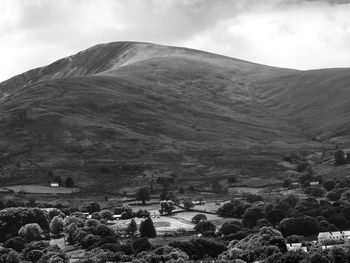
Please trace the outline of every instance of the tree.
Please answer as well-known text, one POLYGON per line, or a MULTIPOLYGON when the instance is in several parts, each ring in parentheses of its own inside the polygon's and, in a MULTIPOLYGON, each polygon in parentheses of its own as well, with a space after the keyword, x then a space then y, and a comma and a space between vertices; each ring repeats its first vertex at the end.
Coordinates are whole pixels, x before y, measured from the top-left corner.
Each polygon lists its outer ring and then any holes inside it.
POLYGON ((242 230, 242 226, 240 222, 236 221, 231 221, 233 222, 226 222, 221 226, 220 231, 222 233, 225 235, 229 235, 235 233, 236 233, 241 230, 242 230))
POLYGON ((230 184, 236 183, 237 181, 237 177, 234 175, 230 175, 232 176, 228 177, 227 182, 230 184))
POLYGON ((163 200, 167 200, 168 192, 167 190, 163 190, 160 195, 160 197, 159 197, 161 201, 163 200))
POLYGON ((12 237, 17 236, 19 231, 24 225, 32 223, 37 223, 45 232, 49 232, 49 224, 46 212, 40 209, 36 208, 7 208, 0 211, 0 242, 4 242, 8 239, 12 237))
POLYGON ((27 224, 20 229, 18 234, 24 238, 25 240, 29 242, 37 240, 41 240, 42 238, 41 233, 42 235, 42 230, 39 225, 40 224, 34 223, 30 223, 32 224, 27 224))
POLYGON ((108 220, 112 220, 113 219, 113 215, 111 211, 109 210, 103 210, 100 212, 100 216, 104 219, 108 220))
POLYGON ((146 202, 146 201, 150 200, 150 189, 147 187, 143 187, 139 189, 136 194, 136 199, 137 201, 141 201, 144 206, 146 202))
POLYGON ((91 214, 95 212, 99 212, 100 210, 100 205, 96 202, 92 202, 90 203, 84 204, 83 210, 86 211, 91 214))
POLYGON ((206 215, 202 214, 198 214, 194 216, 191 220, 191 221, 193 224, 197 224, 201 221, 203 220, 207 220, 207 219, 206 215))
POLYGON ((282 210, 278 209, 274 209, 272 210, 267 214, 266 218, 270 223, 274 225, 278 224, 281 220, 285 218, 285 214, 282 210))
POLYGON ((171 213, 175 208, 173 201, 170 200, 166 201, 164 200, 160 202, 160 207, 161 205, 160 211, 159 209, 160 214, 166 213, 167 214, 171 214, 171 213))
POLYGON ((137 230, 137 224, 135 220, 133 219, 132 218, 128 225, 126 229, 126 233, 129 235, 134 236, 137 230))
POLYGON ((73 187, 74 186, 74 182, 72 178, 71 177, 67 177, 65 180, 65 186, 68 187, 73 187))
POLYGON ((64 224, 62 218, 58 216, 56 216, 51 220, 50 227, 50 232, 54 235, 60 235, 63 231, 64 224))
POLYGON ((62 180, 61 176, 56 175, 55 177, 54 175, 53 181, 57 182, 60 187, 62 184, 62 180))
POLYGON ((328 191, 334 190, 333 189, 335 186, 335 184, 333 180, 328 180, 324 182, 323 187, 328 191))
POLYGON ((183 205, 186 210, 189 210, 195 206, 191 199, 186 199, 183 201, 183 205))
POLYGON ((153 224, 153 222, 151 218, 149 217, 142 221, 139 228, 139 229, 141 237, 145 237, 150 238, 155 237, 157 236, 155 228, 153 224))
POLYGON ((11 248, 18 252, 19 252, 24 248, 26 244, 25 240, 21 237, 20 236, 16 236, 16 237, 11 238, 7 240, 4 244, 4 247, 11 248))
POLYGON ((143 251, 151 250, 152 246, 148 239, 146 238, 140 238, 135 240, 134 240, 132 244, 133 249, 137 254, 143 251))
POLYGON ((251 193, 248 193, 246 196, 246 201, 250 203, 258 202, 259 201, 263 201, 263 197, 259 195, 251 193))
POLYGON ((247 227, 251 228, 255 226, 257 221, 258 220, 264 217, 264 213, 262 209, 262 208, 255 206, 253 207, 251 207, 246 210, 243 216, 243 218, 242 222, 245 227, 247 227))
POLYGON ((282 186, 282 187, 286 188, 290 188, 292 184, 293 181, 291 180, 293 179, 287 178, 285 179, 284 180, 282 186))
POLYGON ((336 166, 337 165, 342 165, 346 163, 346 157, 345 152, 341 150, 338 150, 334 152, 334 157, 336 166))
POLYGON ((201 220, 194 228, 196 231, 202 234, 208 233, 212 232, 211 233, 215 232, 216 227, 215 226, 212 222, 205 220, 201 220))
POLYGON ((223 217, 234 217, 241 218, 244 212, 244 205, 242 201, 238 199, 235 199, 231 201, 223 204, 218 210, 218 214, 223 217))

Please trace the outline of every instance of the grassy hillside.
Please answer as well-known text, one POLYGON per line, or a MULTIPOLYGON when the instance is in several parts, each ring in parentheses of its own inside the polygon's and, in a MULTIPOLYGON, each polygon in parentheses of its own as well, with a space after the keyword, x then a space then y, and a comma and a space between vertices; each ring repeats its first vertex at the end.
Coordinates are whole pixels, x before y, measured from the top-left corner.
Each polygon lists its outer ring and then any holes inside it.
POLYGON ((255 175, 269 177, 280 172, 282 168, 277 163, 290 151, 311 150, 330 146, 311 140, 312 136, 336 135, 333 130, 344 130, 344 119, 337 118, 327 123, 328 118, 336 117, 340 112, 347 112, 346 81, 341 81, 332 89, 325 88, 340 78, 346 77, 346 69, 322 72, 304 72, 270 67, 199 51, 144 43, 118 42, 96 46, 42 68, 31 70, 0 84, 0 176, 23 182, 44 182, 48 180, 46 173, 52 169, 56 175, 73 176, 81 186, 92 185, 108 189, 116 189, 124 185, 137 184, 142 185, 150 180, 149 174, 175 173, 180 182, 203 182, 237 173, 251 173, 255 175), (328 115, 315 118, 317 105, 327 105, 321 111, 327 111, 328 115), (337 94, 331 104, 328 97, 337 94))

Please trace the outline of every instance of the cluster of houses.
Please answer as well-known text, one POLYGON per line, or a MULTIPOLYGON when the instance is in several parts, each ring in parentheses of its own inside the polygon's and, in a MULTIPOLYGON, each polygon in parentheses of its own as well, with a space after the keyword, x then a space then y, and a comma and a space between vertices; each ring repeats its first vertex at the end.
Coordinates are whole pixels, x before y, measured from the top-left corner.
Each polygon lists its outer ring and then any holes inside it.
MULTIPOLYGON (((338 244, 350 242, 350 231, 336 231, 334 232, 320 232, 318 235, 318 239, 319 240, 310 242, 314 245, 319 245, 323 249, 328 249, 338 244)), ((303 250, 301 251, 307 252, 309 247, 302 243, 289 243, 287 244, 286 244, 288 252, 289 251, 298 251, 303 250)))

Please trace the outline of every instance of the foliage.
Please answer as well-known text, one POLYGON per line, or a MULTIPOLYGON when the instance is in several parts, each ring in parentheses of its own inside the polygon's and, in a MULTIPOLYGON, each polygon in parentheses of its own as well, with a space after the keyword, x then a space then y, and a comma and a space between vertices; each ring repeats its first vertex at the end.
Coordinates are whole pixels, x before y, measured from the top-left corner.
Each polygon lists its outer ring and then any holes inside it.
POLYGON ((152 246, 147 238, 143 237, 145 238, 140 238, 133 241, 132 246, 135 252, 138 253, 142 252, 143 251, 150 250, 152 246))
POLYGON ((151 218, 149 217, 140 223, 140 225, 139 229, 141 237, 145 237, 150 238, 155 237, 157 236, 155 228, 153 224, 153 222, 151 218))
POLYGON ((215 226, 212 222, 204 220, 202 220, 198 222, 194 228, 196 231, 202 234, 208 233, 213 232, 211 233, 215 232, 216 227, 215 226))
POLYGON ((92 202, 84 204, 83 209, 83 211, 85 211, 91 214, 95 212, 99 212, 100 210, 100 205, 96 202, 92 202))
POLYGON ((171 214, 171 213, 175 208, 173 201, 169 200, 164 200, 160 202, 160 211, 159 209, 160 214, 164 214, 163 213, 167 214, 171 214))
POLYGON ((258 220, 264 217, 264 212, 262 208, 257 206, 255 206, 248 208, 244 213, 242 222, 245 227, 247 227, 251 228, 255 226, 257 221, 258 220))
POLYGON ((185 210, 189 210, 195 206, 192 200, 190 199, 186 199, 184 200, 183 201, 183 205, 185 209, 185 210))
POLYGON ((20 228, 27 224, 33 223, 37 223, 44 232, 49 231, 49 226, 47 214, 44 211, 37 208, 7 208, 0 211, 0 242, 3 242, 10 238, 18 235, 20 228))
POLYGON ((58 216, 56 216, 51 220, 50 227, 50 232, 54 235, 60 235, 63 231, 64 223, 62 218, 58 216))
POLYGON ((100 212, 100 216, 104 219, 111 220, 113 219, 113 213, 111 211, 107 210, 103 210, 100 212))
POLYGON ((129 235, 134 236, 137 230, 137 224, 135 220, 133 218, 129 223, 126 229, 126 233, 129 235))
POLYGON ((74 182, 72 178, 71 177, 67 177, 65 180, 65 186, 68 187, 73 187, 74 186, 74 182))
POLYGON ((241 218, 247 207, 245 205, 242 201, 238 199, 235 199, 227 203, 224 203, 218 210, 218 214, 223 217, 241 218))
POLYGON ((42 238, 42 230, 38 224, 36 223, 29 223, 31 224, 27 224, 20 229, 18 233, 21 236, 28 242, 32 241, 41 240, 42 238))
POLYGON ((346 163, 346 155, 344 151, 342 150, 338 150, 334 152, 334 156, 335 164, 338 165, 342 165, 346 163))
POLYGON ((145 204, 145 202, 149 200, 150 200, 150 189, 147 187, 143 187, 139 189, 138 190, 136 194, 136 198, 134 198, 138 201, 141 201, 144 206, 145 204))
POLYGON ((19 252, 24 248, 26 244, 25 240, 21 237, 20 236, 16 236, 16 237, 11 238, 7 240, 4 244, 4 247, 9 248, 11 248, 18 252, 19 252))
POLYGON ((207 220, 207 219, 206 215, 202 214, 198 214, 194 216, 191 220, 192 223, 197 224, 201 221, 203 220, 207 220))
POLYGON ((242 224, 238 221, 229 221, 231 222, 226 222, 221 226, 220 231, 222 234, 227 235, 233 234, 239 232, 243 228, 242 224))
POLYGON ((216 257, 227 249, 226 245, 225 244, 212 239, 200 238, 196 239, 193 239, 190 241, 179 242, 179 241, 172 242, 168 245, 170 246, 181 249, 183 251, 191 258, 189 259, 197 260, 205 258, 207 256, 214 258, 216 257))

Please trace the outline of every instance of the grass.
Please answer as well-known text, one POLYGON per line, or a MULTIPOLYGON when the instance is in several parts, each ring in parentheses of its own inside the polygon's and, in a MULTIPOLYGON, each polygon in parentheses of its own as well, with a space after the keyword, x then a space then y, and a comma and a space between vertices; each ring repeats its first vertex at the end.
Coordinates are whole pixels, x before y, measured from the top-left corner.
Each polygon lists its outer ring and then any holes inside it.
POLYGON ((76 193, 80 191, 79 188, 56 187, 54 187, 40 185, 16 185, 12 186, 7 186, 5 189, 11 190, 17 193, 21 193, 21 192, 25 193, 44 194, 69 194, 76 193))

